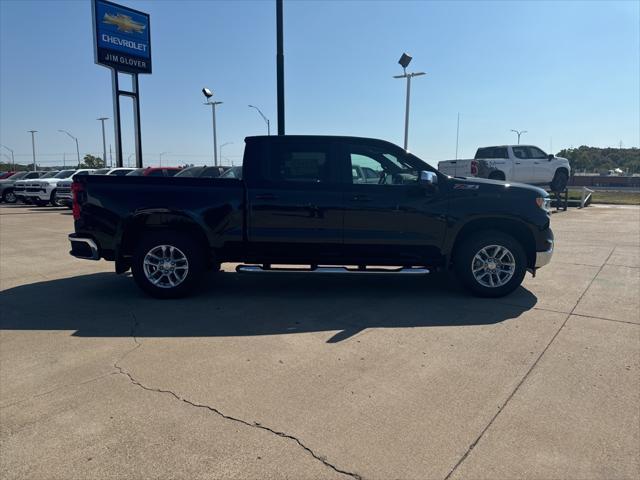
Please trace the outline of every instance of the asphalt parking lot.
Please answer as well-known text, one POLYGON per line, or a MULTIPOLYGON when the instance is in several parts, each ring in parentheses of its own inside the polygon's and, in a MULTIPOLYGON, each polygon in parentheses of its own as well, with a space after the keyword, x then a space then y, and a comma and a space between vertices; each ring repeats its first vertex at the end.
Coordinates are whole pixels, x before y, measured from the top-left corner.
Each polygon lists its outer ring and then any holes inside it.
POLYGON ((342 478, 383 479, 538 479, 639 478, 640 468, 640 209, 636 207, 591 207, 552 215, 557 242, 554 260, 511 296, 497 300, 471 298, 444 277, 313 277, 295 274, 266 277, 235 274, 232 269, 209 279, 196 297, 177 301, 159 301, 142 296, 130 277, 112 274, 113 263, 75 260, 67 254, 72 218, 67 209, 5 206, 0 207, 0 327, 0 477, 5 478, 156 478, 321 479, 342 478))

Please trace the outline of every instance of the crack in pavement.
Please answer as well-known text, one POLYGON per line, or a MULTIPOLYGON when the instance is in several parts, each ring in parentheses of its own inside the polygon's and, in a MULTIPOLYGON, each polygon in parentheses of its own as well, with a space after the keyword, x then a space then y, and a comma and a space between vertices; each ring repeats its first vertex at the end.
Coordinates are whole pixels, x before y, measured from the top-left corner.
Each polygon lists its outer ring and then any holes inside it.
POLYGON ((502 405, 498 409, 498 410, 476 438, 469 446, 464 454, 456 463, 444 478, 444 480, 448 480, 469 455, 495 421, 500 414, 515 395, 526 380, 563 329, 582 299, 604 267, 615 250, 615 247, 609 254, 606 260, 596 273, 579 297, 575 304, 551 339, 513 390, 508 396, 502 405))
POLYGON ((192 407, 206 409, 225 419, 242 424, 249 427, 263 430, 280 437, 294 441, 296 443, 315 459, 319 461, 324 465, 338 473, 349 476, 357 480, 363 480, 362 476, 354 472, 350 472, 342 469, 331 463, 323 456, 318 454, 296 437, 292 435, 273 429, 258 422, 251 422, 238 418, 230 416, 211 406, 194 402, 183 397, 170 390, 150 387, 145 385, 135 378, 127 371, 119 365, 127 356, 142 346, 135 335, 136 330, 139 325, 137 318, 131 313, 134 321, 131 330, 130 334, 136 345, 128 351, 118 360, 114 363, 114 367, 117 371, 116 373, 127 377, 132 384, 151 392, 167 394, 184 403, 192 407))

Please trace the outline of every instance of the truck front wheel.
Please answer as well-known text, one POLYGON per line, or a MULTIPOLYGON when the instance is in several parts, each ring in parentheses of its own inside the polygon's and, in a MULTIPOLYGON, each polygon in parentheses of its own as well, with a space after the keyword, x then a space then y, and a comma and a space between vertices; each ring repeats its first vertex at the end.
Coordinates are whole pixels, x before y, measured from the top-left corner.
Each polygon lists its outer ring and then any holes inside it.
POLYGON ((454 259, 454 267, 458 277, 466 288, 476 295, 483 297, 501 297, 513 292, 522 282, 526 272, 527 262, 526 254, 520 243, 509 235, 496 231, 482 231, 474 234, 464 241, 457 249, 454 259))
POLYGON ((202 276, 205 265, 204 253, 202 247, 188 236, 177 232, 165 231, 146 233, 138 244, 132 262, 132 273, 135 281, 140 288, 148 294, 157 298, 177 298, 186 296, 193 291, 202 276))

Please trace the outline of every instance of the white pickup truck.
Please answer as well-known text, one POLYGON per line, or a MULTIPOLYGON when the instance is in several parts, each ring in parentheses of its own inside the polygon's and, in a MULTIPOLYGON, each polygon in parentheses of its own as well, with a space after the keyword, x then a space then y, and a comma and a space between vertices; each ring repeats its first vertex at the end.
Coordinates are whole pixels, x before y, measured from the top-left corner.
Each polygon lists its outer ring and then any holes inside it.
POLYGON ((478 148, 474 159, 450 160, 438 162, 438 170, 447 175, 455 177, 477 177, 539 185, 549 185, 552 191, 563 191, 566 187, 570 172, 570 165, 567 159, 547 154, 538 147, 529 145, 508 145, 478 148))

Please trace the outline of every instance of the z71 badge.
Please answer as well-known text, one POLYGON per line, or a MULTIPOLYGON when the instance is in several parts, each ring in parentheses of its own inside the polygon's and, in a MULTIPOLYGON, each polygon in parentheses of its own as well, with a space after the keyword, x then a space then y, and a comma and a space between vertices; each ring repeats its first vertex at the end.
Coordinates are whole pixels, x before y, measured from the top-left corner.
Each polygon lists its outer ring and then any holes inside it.
POLYGON ((479 189, 479 185, 475 184, 461 184, 457 183, 453 185, 453 189, 473 190, 475 190, 479 189))

